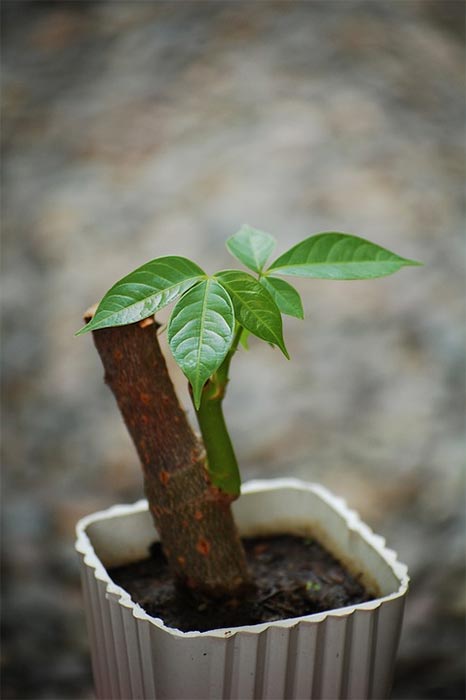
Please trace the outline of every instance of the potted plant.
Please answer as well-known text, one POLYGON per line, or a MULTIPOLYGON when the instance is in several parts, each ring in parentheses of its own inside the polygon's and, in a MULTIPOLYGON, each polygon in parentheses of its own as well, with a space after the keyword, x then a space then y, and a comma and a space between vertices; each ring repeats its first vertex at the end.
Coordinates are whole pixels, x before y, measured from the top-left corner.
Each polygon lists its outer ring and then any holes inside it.
POLYGON ((222 411, 232 358, 251 333, 288 355, 282 332, 282 313, 303 319, 303 308, 298 292, 282 276, 334 279, 366 279, 389 275, 407 265, 418 265, 368 241, 342 233, 322 233, 309 237, 265 267, 275 245, 273 236, 245 225, 227 241, 227 249, 252 272, 226 269, 210 276, 186 257, 172 256, 153 259, 116 283, 87 315, 79 334, 91 332, 105 369, 105 379, 115 397, 142 464, 147 501, 113 508, 81 519, 77 529, 96 689, 99 698, 288 698, 385 698, 389 691, 408 581, 406 569, 345 504, 321 487, 292 479, 250 482, 241 488, 239 469, 222 411), (154 313, 176 300, 168 325, 168 340, 172 355, 188 379, 201 436, 194 434, 176 397, 158 342, 154 313), (158 538, 163 545, 151 547, 160 584, 153 583, 154 571, 144 569, 149 546, 158 538), (280 559, 278 580, 259 583, 250 567, 272 575, 280 559), (294 557, 299 572, 290 584, 288 557, 294 557), (257 537, 249 541, 248 560, 240 535, 257 537), (301 570, 304 560, 311 565, 317 559, 316 569, 301 570), (277 545, 282 547, 281 559, 273 556, 277 545), (168 565, 170 583, 160 568, 168 565), (321 543, 331 552, 322 554, 321 543))

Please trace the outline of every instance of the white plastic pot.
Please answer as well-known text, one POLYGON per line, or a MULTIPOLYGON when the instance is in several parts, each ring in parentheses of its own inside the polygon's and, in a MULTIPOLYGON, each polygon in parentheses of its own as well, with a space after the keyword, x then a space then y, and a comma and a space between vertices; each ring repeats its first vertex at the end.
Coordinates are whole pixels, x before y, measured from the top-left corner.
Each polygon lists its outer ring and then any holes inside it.
POLYGON ((385 545, 345 504, 322 487, 287 478, 255 481, 244 484, 242 497, 234 505, 235 517, 242 534, 281 532, 315 535, 354 572, 362 571, 366 584, 377 590, 379 596, 376 600, 328 612, 264 624, 202 632, 183 632, 166 627, 162 621, 145 613, 122 588, 112 583, 105 568, 130 562, 147 556, 147 547, 155 540, 153 524, 145 500, 132 505, 120 505, 82 519, 77 526, 77 550, 80 554, 86 611, 91 643, 93 670, 98 698, 186 700, 333 699, 380 700, 389 696, 408 583, 407 569, 385 545))

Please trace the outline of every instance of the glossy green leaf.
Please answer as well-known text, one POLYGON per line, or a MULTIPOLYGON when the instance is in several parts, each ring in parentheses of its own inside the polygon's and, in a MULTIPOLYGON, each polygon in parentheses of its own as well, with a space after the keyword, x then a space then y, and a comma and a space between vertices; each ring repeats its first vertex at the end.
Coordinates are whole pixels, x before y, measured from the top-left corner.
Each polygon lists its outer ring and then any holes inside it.
POLYGON ((404 266, 411 265, 420 265, 417 262, 403 258, 379 246, 364 239, 346 234, 330 232, 318 234, 302 241, 279 257, 270 267, 266 274, 275 275, 288 275, 304 277, 342 280, 375 278, 392 274, 404 266))
POLYGON ((272 296, 279 310, 283 313, 300 319, 304 318, 302 302, 299 294, 294 287, 284 280, 270 276, 270 277, 261 277, 260 282, 272 296))
POLYGON ((177 256, 167 256, 152 260, 129 274, 116 283, 105 295, 101 301, 91 322, 78 331, 77 335, 102 328, 130 324, 147 318, 167 305, 206 275, 195 263, 186 258, 177 256))
POLYGON ((259 273, 263 270, 264 266, 273 250, 276 242, 273 236, 269 234, 253 228, 248 225, 243 225, 241 229, 227 240, 226 246, 230 253, 247 267, 254 271, 259 273))
POLYGON ((168 326, 168 339, 174 358, 190 382, 192 387, 195 406, 199 408, 203 386, 209 377, 216 371, 223 361, 231 345, 235 326, 235 316, 232 302, 228 294, 219 282, 211 278, 207 278, 198 283, 184 294, 174 307, 168 326))
POLYGON ((271 295, 257 280, 248 273, 235 270, 225 270, 215 274, 215 276, 227 291, 233 302, 236 317, 239 324, 258 337, 270 343, 279 347, 289 360, 289 356, 284 343, 281 314, 271 295))

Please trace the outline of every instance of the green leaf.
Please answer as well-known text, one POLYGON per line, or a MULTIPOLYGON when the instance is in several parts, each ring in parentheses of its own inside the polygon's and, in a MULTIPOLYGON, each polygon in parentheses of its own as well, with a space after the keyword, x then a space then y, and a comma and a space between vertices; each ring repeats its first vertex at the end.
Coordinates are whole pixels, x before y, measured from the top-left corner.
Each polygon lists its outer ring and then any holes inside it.
POLYGON ((227 240, 226 245, 229 252, 241 262, 249 268, 257 273, 261 273, 266 262, 275 247, 275 238, 269 234, 253 228, 247 225, 243 225, 241 229, 227 240))
POLYGON ((284 280, 271 277, 261 277, 260 282, 268 291, 271 295, 280 311, 285 314, 301 319, 305 318, 304 317, 302 302, 299 294, 294 287, 284 280))
POLYGON ((290 359, 283 340, 282 320, 280 312, 269 292, 253 277, 248 273, 236 270, 225 270, 215 274, 215 276, 227 291, 233 302, 236 317, 239 324, 258 337, 280 348, 286 357, 290 359))
POLYGON ((373 243, 361 238, 341 233, 332 232, 318 234, 308 238, 299 243, 279 257, 270 267, 266 274, 275 275, 288 275, 314 278, 344 280, 355 279, 366 279, 380 277, 392 274, 404 266, 421 264, 414 261, 402 258, 395 254, 373 243))
POLYGON ((194 284, 206 275, 195 263, 186 258, 177 256, 167 256, 155 259, 138 268, 117 282, 105 295, 101 301, 91 322, 78 331, 76 335, 106 327, 126 325, 145 319, 169 304, 194 284))
POLYGON ((195 406, 198 410, 204 384, 223 362, 231 345, 235 326, 234 309, 229 295, 219 282, 211 278, 207 278, 198 283, 184 294, 174 307, 168 326, 168 341, 175 360, 189 380, 192 387, 195 406))

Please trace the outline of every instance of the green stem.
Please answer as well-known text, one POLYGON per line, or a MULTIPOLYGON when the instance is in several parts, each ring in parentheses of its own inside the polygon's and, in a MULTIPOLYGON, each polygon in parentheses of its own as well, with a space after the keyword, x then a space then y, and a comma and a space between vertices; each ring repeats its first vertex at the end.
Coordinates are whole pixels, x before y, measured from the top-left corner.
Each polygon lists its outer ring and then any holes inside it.
POLYGON ((222 404, 229 378, 229 371, 231 360, 237 349, 243 328, 238 326, 232 345, 224 361, 217 371, 209 380, 204 387, 199 408, 196 413, 207 456, 208 470, 212 483, 226 493, 238 497, 240 493, 241 480, 237 460, 224 418, 222 404))

